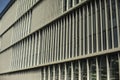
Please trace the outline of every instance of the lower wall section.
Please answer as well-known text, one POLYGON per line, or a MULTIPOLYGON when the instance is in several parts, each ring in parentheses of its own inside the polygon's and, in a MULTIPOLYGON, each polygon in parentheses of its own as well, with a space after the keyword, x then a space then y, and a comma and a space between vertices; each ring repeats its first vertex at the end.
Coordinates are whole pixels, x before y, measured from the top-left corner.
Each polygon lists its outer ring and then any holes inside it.
POLYGON ((118 53, 114 53, 112 54, 106 55, 94 57, 80 60, 73 61, 69 62, 65 62, 60 64, 51 65, 38 68, 28 70, 24 71, 17 72, 4 74, 2 75, 0 75, 0 80, 87 80, 89 78, 91 80, 120 80, 120 54, 118 53))

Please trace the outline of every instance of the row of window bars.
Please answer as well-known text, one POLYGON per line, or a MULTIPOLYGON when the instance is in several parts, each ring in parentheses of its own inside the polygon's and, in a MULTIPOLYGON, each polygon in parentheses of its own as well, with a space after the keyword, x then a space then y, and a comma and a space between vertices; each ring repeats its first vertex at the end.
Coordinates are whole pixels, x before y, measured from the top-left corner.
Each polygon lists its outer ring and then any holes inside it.
POLYGON ((85 0, 62 0, 63 2, 63 12, 66 11, 77 4, 82 2, 83 1, 87 1, 85 0))
POLYGON ((118 8, 114 7, 114 9, 111 7, 120 4, 120 2, 119 0, 92 0, 91 2, 76 10, 75 10, 61 18, 53 22, 47 26, 40 30, 36 32, 30 36, 18 43, 13 47, 13 55, 12 53, 13 58, 12 63, 13 67, 18 69, 20 68, 24 68, 41 64, 50 63, 50 62, 59 61, 66 59, 72 58, 84 55, 98 52, 110 49, 113 49, 118 47, 119 35, 119 26, 118 22, 120 17, 119 18, 117 14, 116 16, 116 10, 119 13, 118 8), (107 2, 105 1, 110 1, 110 3, 117 3, 116 1, 118 1, 118 3, 119 4, 110 4, 107 2), (108 14, 112 14, 108 17, 105 15, 110 15, 108 14), (115 16, 113 17, 112 17, 114 13, 115 13, 115 16), (108 11, 105 11, 106 8, 108 11), (97 6, 99 7, 95 7, 95 5, 97 6), (116 22, 116 25, 112 25, 115 24, 116 22))
POLYGON ((40 0, 17 0, 17 5, 18 3, 17 8, 18 8, 17 11, 17 18, 21 17, 25 12, 29 10, 32 6, 38 2, 40 0))
POLYGON ((13 35, 12 40, 12 44, 16 42, 24 37, 30 33, 31 25, 32 12, 30 10, 27 14, 26 12, 26 15, 25 15, 16 22, 13 27, 13 30, 12 37, 13 35))
POLYGON ((32 79, 47 80, 88 80, 88 77, 91 80, 119 80, 120 78, 120 54, 118 53, 113 53, 111 54, 102 56, 91 58, 79 60, 68 62, 46 66, 31 70, 27 71, 18 72, 16 73, 8 74, 1 76, 0 77, 0 78, 4 78, 6 80, 5 78, 15 78, 16 80, 16 77, 21 77, 17 79, 19 80, 20 78, 20 80, 29 79, 34 80, 32 79), (9 77, 6 77, 7 76, 9 77))

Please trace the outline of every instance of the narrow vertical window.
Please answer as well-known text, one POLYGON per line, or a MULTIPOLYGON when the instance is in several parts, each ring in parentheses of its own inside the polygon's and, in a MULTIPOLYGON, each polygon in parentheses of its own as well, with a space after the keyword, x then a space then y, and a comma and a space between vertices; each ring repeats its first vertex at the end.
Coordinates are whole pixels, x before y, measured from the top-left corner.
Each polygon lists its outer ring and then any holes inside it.
POLYGON ((87 54, 87 43, 88 45, 87 40, 87 6, 85 6, 84 9, 85 13, 84 18, 84 27, 85 25, 84 30, 84 34, 85 38, 84 36, 85 40, 84 38, 85 41, 85 45, 84 43, 85 47, 85 54, 87 54))
POLYGON ((63 12, 67 10, 67 0, 63 0, 63 12))
POLYGON ((91 58, 89 61, 89 70, 90 78, 89 76, 90 80, 96 80, 96 59, 95 58, 91 58))
POLYGON ((50 66, 50 80, 53 80, 53 66, 50 66))
POLYGON ((107 71, 106 58, 105 56, 102 56, 98 58, 99 68, 99 79, 102 80, 107 80, 107 71))
POLYGON ((79 0, 74 0, 74 3, 75 5, 79 3, 79 0))
POLYGON ((81 66, 81 80, 87 80, 87 64, 86 60, 81 60, 81 64, 80 62, 81 66))
POLYGON ((57 65, 55 65, 55 80, 59 80, 59 66, 57 65))
POLYGON ((90 20, 89 25, 89 53, 92 53, 92 38, 91 34, 92 36, 91 27, 91 3, 88 4, 89 17, 89 22, 90 20))
POLYGON ((98 23, 97 21, 98 25, 98 50, 101 51, 101 24, 100 20, 101 22, 100 17, 100 9, 99 0, 96 0, 97 7, 97 11, 98 21, 97 19, 98 23))
POLYGON ((110 0, 106 0, 107 10, 107 15, 108 27, 108 46, 109 44, 108 48, 111 49, 112 47, 112 38, 111 25, 111 18, 110 14, 111 16, 110 11, 110 0))
MULTIPOLYGON (((64 80, 65 78, 65 65, 63 64, 60 65, 61 73, 61 79, 59 80, 64 80)), ((51 80, 53 80, 52 78, 51 80)))
POLYGON ((114 42, 114 47, 118 47, 118 40, 117 27, 116 14, 116 7, 115 0, 111 0, 112 12, 112 17, 113 21, 112 19, 113 23, 113 30, 114 42))
POLYGON ((66 77, 67 75, 67 80, 71 80, 71 63, 69 62, 70 63, 66 63, 67 74, 66 77))
POLYGON ((119 80, 120 79, 119 76, 119 69, 118 60, 118 56, 119 55, 116 54, 108 56, 109 63, 110 73, 110 79, 115 80, 119 80))
POLYGON ((93 13, 92 11, 93 15, 93 52, 96 52, 96 18, 95 5, 95 1, 93 0, 92 3, 93 11, 92 9, 93 13))
POLYGON ((73 1, 72 0, 68 0, 68 8, 71 8, 73 5, 73 1))
POLYGON ((76 62, 73 62, 73 71, 74 75, 73 73, 74 79, 75 80, 79 80, 79 70, 78 65, 78 61, 74 61, 76 62))
POLYGON ((102 26, 103 38, 103 44, 102 42, 103 46, 103 50, 106 50, 107 47, 106 42, 106 28, 105 23, 106 25, 105 20, 105 5, 104 0, 101 0, 102 12, 102 26))

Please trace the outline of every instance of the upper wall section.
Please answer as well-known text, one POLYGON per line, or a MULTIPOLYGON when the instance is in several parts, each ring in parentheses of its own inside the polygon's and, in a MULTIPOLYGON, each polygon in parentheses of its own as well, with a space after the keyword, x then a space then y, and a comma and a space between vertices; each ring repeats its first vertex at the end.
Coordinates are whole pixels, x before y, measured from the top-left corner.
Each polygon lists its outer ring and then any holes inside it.
POLYGON ((17 1, 15 1, 14 5, 11 6, 5 14, 0 21, 1 21, 0 34, 4 32, 7 28, 8 30, 8 27, 10 27, 10 25, 14 23, 16 18, 17 6, 17 1))
POLYGON ((62 13, 62 0, 42 0, 44 1, 40 1, 42 2, 40 3, 33 9, 32 16, 32 23, 31 32, 32 32, 36 30, 46 24, 53 19, 62 13))

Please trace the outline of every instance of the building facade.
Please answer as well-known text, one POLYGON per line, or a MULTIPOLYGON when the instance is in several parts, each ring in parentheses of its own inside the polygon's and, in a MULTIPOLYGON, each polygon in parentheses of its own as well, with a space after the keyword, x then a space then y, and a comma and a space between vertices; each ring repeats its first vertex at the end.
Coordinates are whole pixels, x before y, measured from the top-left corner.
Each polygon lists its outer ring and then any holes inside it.
POLYGON ((120 0, 15 0, 12 4, 0 18, 0 80, 120 80, 120 0))

